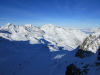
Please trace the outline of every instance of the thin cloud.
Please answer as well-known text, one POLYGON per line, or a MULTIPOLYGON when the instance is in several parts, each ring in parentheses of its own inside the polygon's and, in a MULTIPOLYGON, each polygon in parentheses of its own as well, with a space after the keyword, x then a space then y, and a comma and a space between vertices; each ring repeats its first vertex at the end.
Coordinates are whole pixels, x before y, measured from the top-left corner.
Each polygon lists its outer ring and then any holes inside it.
POLYGON ((14 19, 6 18, 0 18, 0 19, 5 20, 16 20, 18 19, 14 19))
MULTIPOLYGON (((12 12, 16 15, 17 14, 26 15, 31 16, 37 16, 33 14, 32 11, 26 10, 27 9, 17 8, 5 7, 0 7, 0 9, 4 9, 2 10, 6 9, 4 10, 12 12), (18 12, 19 11, 21 12, 18 12), (15 13, 16 13, 16 14, 15 14, 15 13)), ((3 18, 6 19, 10 19, 8 18, 3 18)), ((16 20, 14 19, 13 19, 11 20, 16 20)))

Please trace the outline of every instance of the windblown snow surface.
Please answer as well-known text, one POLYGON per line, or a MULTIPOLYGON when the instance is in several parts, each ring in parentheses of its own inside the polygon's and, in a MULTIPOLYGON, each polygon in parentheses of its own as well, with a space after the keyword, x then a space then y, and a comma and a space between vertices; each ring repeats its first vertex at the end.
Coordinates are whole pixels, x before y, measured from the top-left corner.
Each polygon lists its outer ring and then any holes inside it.
POLYGON ((39 27, 34 26, 30 24, 24 25, 25 26, 21 25, 16 26, 12 24, 8 23, 0 28, 0 75, 65 75, 67 69, 65 68, 68 66, 73 63, 74 64, 79 68, 82 70, 85 68, 82 68, 88 64, 90 65, 87 68, 89 69, 87 75, 100 75, 100 66, 96 66, 95 63, 97 59, 97 52, 93 55, 92 56, 83 58, 83 59, 75 57, 76 51, 80 48, 77 46, 81 45, 85 38, 90 35, 90 30, 85 30, 85 33, 82 29, 68 28, 63 28, 59 27, 49 24, 39 27))

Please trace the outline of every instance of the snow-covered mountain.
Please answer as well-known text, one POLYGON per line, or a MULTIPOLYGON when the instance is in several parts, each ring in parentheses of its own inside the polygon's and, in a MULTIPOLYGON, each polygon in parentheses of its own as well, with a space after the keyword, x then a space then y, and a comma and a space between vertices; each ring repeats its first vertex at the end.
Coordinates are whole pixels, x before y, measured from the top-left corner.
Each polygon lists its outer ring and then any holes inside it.
POLYGON ((45 32, 44 39, 45 37, 48 41, 51 40, 52 40, 57 43, 58 46, 69 46, 73 48, 75 48, 82 43, 84 39, 87 35, 84 33, 78 30, 74 29, 67 29, 59 27, 53 26, 55 25, 48 24, 41 27, 41 29, 45 32), (74 42, 71 42, 72 41, 74 42))
POLYGON ((71 49, 75 48, 82 43, 84 39, 84 38, 88 35, 84 33, 79 30, 73 29, 67 29, 59 27, 53 26, 55 25, 48 24, 41 27, 37 27, 30 24, 28 25, 23 26, 21 25, 16 26, 12 24, 9 23, 4 26, 0 28, 1 31, 6 31, 12 34, 2 33, 0 35, 1 36, 7 39, 19 41, 24 40, 22 41, 29 40, 30 40, 30 43, 39 43, 40 39, 44 39, 55 45, 60 46, 68 46, 64 49, 68 48, 66 49, 73 50, 71 49))
POLYGON ((100 29, 97 29, 94 33, 90 34, 84 41, 81 46, 80 49, 82 49, 86 51, 90 51, 94 53, 96 53, 100 45, 100 29))
POLYGON ((65 28, 59 27, 49 24, 44 25, 40 27, 37 27, 30 24, 22 25, 18 25, 16 26, 10 23, 9 23, 4 26, 0 27, 0 75, 41 75, 39 74, 46 75, 70 75, 74 74, 81 75, 100 75, 100 61, 99 63, 100 55, 100 50, 98 51, 96 51, 97 47, 98 47, 100 42, 99 37, 99 33, 100 31, 97 29, 95 29, 95 33, 92 32, 94 31, 88 30, 82 30, 74 28, 65 28), (81 45, 80 50, 81 48, 83 49, 87 48, 86 50, 90 51, 93 53, 94 51, 94 55, 82 59, 80 58, 75 57, 75 55, 79 48, 78 45, 81 45), (86 45, 85 43, 83 47, 83 44, 85 40, 86 40, 86 45), (90 33, 94 33, 90 35, 90 33), (93 42, 91 43, 88 42, 93 42), (87 41, 86 39, 88 39, 87 41), (98 62, 97 60, 98 58, 98 62))
POLYGON ((77 57, 78 55, 82 57, 82 58, 86 56, 90 56, 92 51, 92 53, 96 53, 99 48, 100 44, 100 29, 97 29, 93 32, 95 33, 90 34, 83 42, 78 51, 76 54, 77 57))

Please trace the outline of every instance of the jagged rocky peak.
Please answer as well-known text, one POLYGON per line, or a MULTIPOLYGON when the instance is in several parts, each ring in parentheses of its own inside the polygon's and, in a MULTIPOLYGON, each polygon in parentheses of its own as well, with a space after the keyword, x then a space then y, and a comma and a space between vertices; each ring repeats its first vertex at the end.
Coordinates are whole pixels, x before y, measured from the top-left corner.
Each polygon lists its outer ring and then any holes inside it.
POLYGON ((100 29, 98 29, 94 31, 95 32, 91 34, 87 37, 86 38, 83 42, 76 54, 77 57, 81 57, 82 58, 86 56, 90 56, 92 53, 96 53, 99 48, 100 44, 100 29))

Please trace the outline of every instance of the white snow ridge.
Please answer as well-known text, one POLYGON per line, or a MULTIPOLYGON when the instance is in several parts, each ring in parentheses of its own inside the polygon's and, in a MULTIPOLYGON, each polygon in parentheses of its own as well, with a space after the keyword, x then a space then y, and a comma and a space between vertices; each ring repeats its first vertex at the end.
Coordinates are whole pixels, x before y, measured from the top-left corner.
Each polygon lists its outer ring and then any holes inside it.
POLYGON ((100 29, 95 29, 95 31, 93 34, 93 29, 90 30, 86 29, 83 31, 82 29, 68 28, 64 28, 55 26, 51 24, 49 24, 39 27, 34 26, 31 24, 22 25, 18 25, 16 26, 10 23, 9 23, 4 26, 0 27, 0 75, 41 75, 39 74, 46 75, 100 75, 100 59, 99 61, 100 51, 99 52, 98 49, 100 45, 100 29), (79 49, 81 49, 84 51, 90 51, 95 54, 88 57, 85 57, 81 59, 80 57, 75 57, 75 55, 79 49), (91 45, 87 45, 91 42, 93 43, 91 45), (85 40, 85 45, 84 43, 85 40), (98 56, 98 60, 97 58, 98 56), (73 70, 74 68, 74 72, 73 70))

